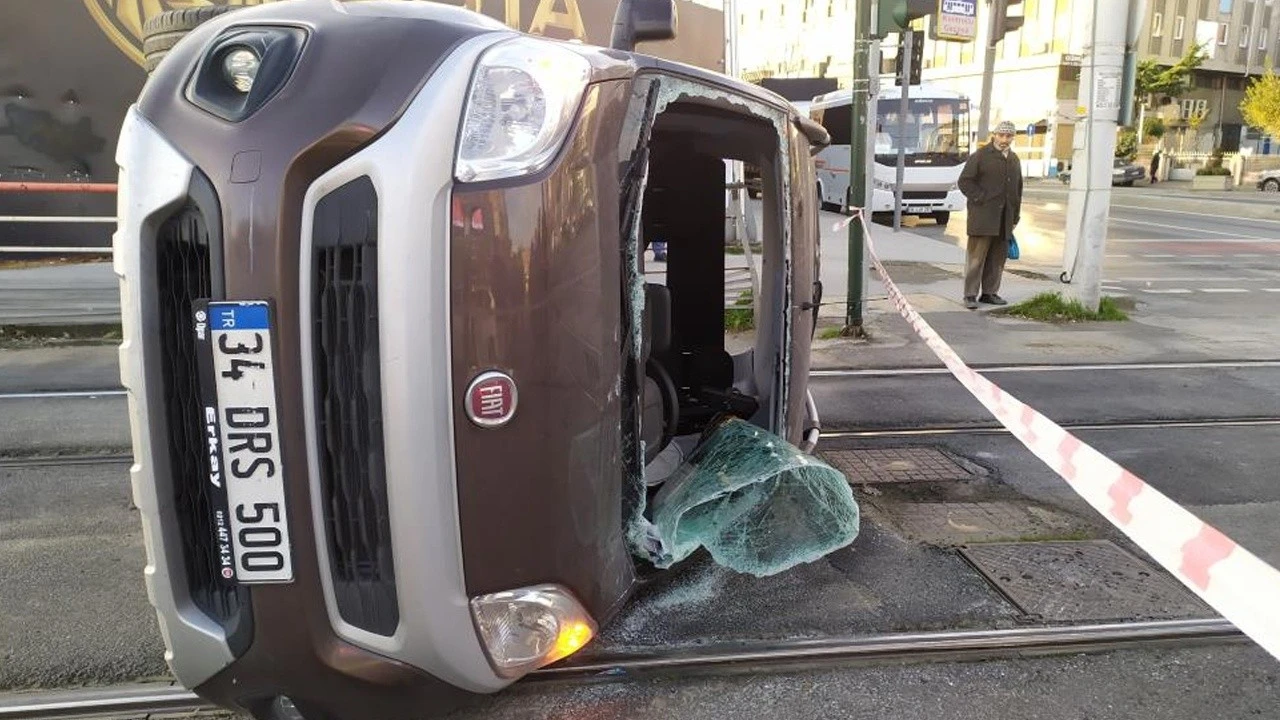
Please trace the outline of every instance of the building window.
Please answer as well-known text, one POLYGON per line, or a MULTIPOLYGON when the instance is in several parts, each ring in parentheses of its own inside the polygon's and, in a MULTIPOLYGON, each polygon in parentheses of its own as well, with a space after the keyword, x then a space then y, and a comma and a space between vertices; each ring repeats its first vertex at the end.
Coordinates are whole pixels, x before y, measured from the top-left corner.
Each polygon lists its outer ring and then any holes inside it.
POLYGON ((1174 33, 1174 40, 1182 40, 1184 36, 1185 20, 1184 16, 1178 16, 1175 18, 1174 33))
POLYGON ((1231 12, 1233 4, 1233 0, 1220 0, 1219 13, 1227 14, 1231 12))
POLYGON ((1243 25, 1240 32, 1239 45, 1240 48, 1247 48, 1249 44, 1249 25, 1243 25))
POLYGON ((1257 50, 1267 50, 1268 31, 1267 28, 1260 28, 1259 30, 1257 50))
POLYGON ((1224 46, 1228 44, 1229 30, 1229 25, 1226 23, 1219 23, 1217 42, 1218 46, 1224 46))
POLYGON ((1153 15, 1152 30, 1152 37, 1159 38, 1157 37, 1162 37, 1163 27, 1162 29, 1163 15, 1159 12, 1155 12, 1153 15))

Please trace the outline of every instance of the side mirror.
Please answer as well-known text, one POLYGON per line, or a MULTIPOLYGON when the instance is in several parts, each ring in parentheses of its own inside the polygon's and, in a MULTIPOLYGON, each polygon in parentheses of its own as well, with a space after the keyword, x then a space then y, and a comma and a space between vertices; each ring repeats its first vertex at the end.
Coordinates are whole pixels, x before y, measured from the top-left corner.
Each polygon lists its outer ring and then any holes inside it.
POLYGON ((634 51, 635 45, 640 42, 675 39, 677 31, 678 15, 675 0, 620 0, 615 16, 610 44, 610 48, 629 52, 634 51))

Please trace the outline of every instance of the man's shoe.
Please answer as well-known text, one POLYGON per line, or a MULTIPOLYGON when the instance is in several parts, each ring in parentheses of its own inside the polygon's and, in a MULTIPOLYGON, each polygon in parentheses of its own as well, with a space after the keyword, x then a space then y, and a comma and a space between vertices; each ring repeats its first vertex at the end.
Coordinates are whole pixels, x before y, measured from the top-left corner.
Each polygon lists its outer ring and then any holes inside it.
POLYGON ((964 303, 966 308, 971 310, 978 309, 979 305, 977 299, 973 296, 964 296, 964 303))
POLYGON ((1007 301, 995 294, 985 294, 979 297, 980 302, 988 304, 1000 306, 1007 305, 1007 301))

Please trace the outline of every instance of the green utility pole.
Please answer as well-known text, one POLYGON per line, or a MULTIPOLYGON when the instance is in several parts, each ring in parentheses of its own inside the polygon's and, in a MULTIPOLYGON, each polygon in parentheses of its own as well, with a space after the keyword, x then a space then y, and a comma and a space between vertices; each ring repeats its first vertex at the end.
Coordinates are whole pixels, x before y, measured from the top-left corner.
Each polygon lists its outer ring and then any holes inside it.
MULTIPOLYGON (((861 207, 865 205, 867 177, 866 114, 870 82, 868 62, 870 43, 871 7, 869 0, 857 0, 856 6, 852 80, 851 125, 850 187, 848 201, 849 207, 861 207)), ((861 337, 863 333, 864 288, 863 283, 865 242, 862 222, 854 221, 848 225, 848 270, 846 318, 842 334, 847 337, 861 337)))

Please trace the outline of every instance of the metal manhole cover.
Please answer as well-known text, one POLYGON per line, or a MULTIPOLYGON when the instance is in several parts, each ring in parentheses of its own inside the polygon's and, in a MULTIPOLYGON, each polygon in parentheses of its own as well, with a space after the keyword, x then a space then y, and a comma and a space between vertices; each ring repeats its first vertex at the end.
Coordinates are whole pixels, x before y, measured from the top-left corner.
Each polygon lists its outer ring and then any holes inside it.
POLYGON ((977 477, 977 473, 963 466, 950 456, 938 449, 925 447, 909 447, 905 448, 881 448, 826 451, 822 453, 826 460, 847 477, 850 483, 859 484, 928 482, 965 480, 977 477))
POLYGON ((972 546, 961 550, 962 554, 1023 612, 1050 621, 1123 620, 1213 616, 1213 612, 1172 577, 1107 541, 1078 541, 1074 542, 1002 543, 972 546))

